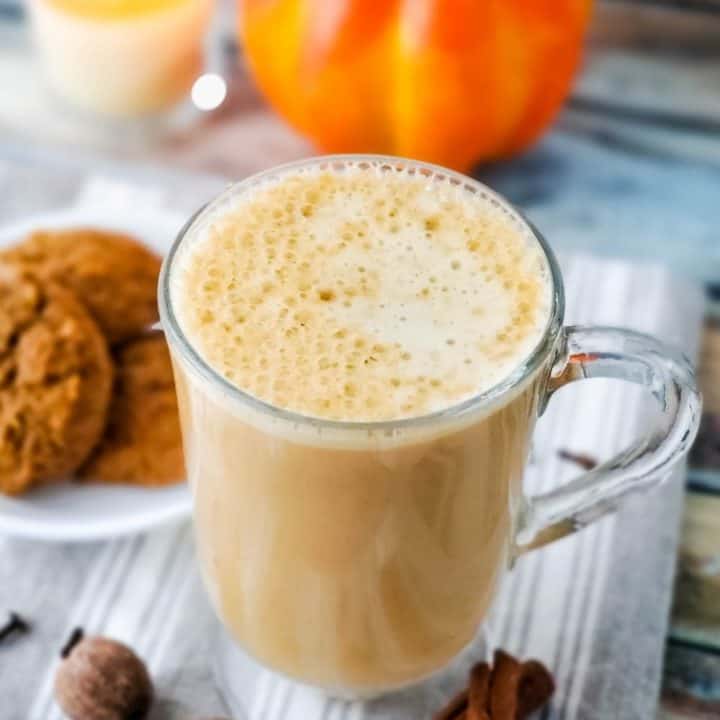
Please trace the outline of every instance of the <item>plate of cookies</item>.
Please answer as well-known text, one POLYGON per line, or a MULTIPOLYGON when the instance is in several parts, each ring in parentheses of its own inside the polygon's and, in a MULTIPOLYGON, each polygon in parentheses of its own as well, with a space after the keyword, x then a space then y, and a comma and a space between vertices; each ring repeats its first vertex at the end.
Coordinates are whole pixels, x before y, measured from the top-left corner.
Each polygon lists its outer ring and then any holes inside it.
POLYGON ((183 225, 183 217, 161 210, 111 213, 107 208, 80 207, 33 217, 0 230, 0 533, 54 541, 87 541, 119 537, 189 516, 192 505, 185 478, 179 420, 170 358, 162 331, 158 330, 157 283, 162 257, 183 225))

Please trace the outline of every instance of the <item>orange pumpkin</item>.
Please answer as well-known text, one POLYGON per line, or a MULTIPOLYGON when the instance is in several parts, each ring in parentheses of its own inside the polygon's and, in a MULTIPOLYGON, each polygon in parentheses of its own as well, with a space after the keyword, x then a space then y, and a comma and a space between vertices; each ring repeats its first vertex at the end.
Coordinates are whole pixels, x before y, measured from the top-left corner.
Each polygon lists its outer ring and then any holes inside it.
POLYGON ((373 152, 408 156, 467 171, 477 161, 502 158, 519 152, 535 140, 552 120, 567 94, 580 57, 591 0, 240 0, 241 14, 240 25, 248 60, 259 86, 276 110, 325 152, 373 152))

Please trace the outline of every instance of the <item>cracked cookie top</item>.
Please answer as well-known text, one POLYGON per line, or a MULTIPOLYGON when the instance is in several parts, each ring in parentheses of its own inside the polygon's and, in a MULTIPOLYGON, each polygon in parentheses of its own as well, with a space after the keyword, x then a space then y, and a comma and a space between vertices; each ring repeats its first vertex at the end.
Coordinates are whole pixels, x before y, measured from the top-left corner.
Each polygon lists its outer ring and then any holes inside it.
POLYGON ((112 346, 136 336, 158 320, 157 302, 156 298, 158 277, 161 263, 160 258, 131 237, 117 233, 80 228, 78 229, 34 232, 18 245, 0 254, 0 261, 15 266, 43 282, 56 282, 71 290, 89 310, 112 346))
POLYGON ((110 398, 113 372, 106 341, 95 322, 71 291, 50 282, 41 284, 9 265, 0 265, 0 492, 18 494, 38 483, 73 472, 85 460, 102 433, 110 398))

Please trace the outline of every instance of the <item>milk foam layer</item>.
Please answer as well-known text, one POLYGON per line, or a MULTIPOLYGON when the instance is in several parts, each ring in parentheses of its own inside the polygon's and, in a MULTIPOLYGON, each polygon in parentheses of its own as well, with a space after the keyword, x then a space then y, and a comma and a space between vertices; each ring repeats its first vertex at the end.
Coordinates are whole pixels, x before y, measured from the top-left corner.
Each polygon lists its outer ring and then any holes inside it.
POLYGON ((180 258, 171 293, 179 322, 188 339, 210 365, 239 388, 278 407, 321 418, 357 421, 399 419, 441 410, 491 388, 515 369, 537 345, 548 320, 551 302, 549 273, 544 255, 526 226, 493 198, 441 178, 364 163, 335 171, 319 168, 296 169, 248 191, 209 217, 190 238, 180 258))

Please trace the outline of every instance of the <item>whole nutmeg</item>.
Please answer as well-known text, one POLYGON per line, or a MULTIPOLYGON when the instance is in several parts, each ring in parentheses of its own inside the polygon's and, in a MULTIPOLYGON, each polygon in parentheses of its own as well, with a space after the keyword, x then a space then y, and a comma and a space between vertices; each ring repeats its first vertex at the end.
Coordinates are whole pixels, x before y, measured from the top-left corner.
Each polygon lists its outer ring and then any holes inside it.
POLYGON ((102 637, 84 637, 82 630, 76 629, 61 653, 62 659, 55 677, 55 694, 57 702, 70 720, 143 720, 147 715, 153 700, 153 686, 145 665, 131 649, 121 643, 102 637))

